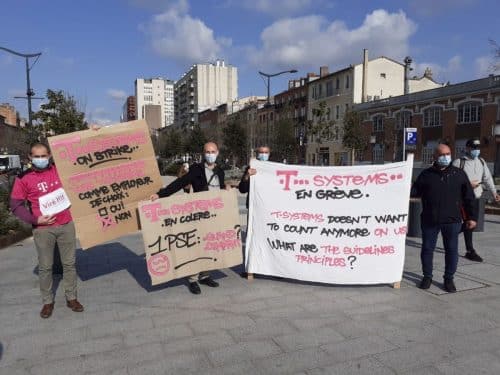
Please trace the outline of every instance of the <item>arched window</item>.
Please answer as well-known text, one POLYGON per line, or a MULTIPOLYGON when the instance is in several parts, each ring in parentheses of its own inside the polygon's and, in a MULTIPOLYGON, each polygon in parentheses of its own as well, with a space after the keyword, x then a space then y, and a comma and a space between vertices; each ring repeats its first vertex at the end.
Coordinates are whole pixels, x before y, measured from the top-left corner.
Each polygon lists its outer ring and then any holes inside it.
POLYGON ((458 106, 457 117, 457 123, 461 124, 481 122, 481 104, 478 102, 468 102, 458 106))
POLYGON ((382 115, 378 115, 373 117, 373 131, 376 132, 383 132, 384 130, 384 116, 382 115))
POLYGON ((424 118, 423 127, 433 127, 442 126, 442 107, 434 106, 424 110, 424 118))
POLYGON ((407 128, 411 126, 411 111, 401 111, 396 113, 395 120, 396 129, 400 129, 407 128))

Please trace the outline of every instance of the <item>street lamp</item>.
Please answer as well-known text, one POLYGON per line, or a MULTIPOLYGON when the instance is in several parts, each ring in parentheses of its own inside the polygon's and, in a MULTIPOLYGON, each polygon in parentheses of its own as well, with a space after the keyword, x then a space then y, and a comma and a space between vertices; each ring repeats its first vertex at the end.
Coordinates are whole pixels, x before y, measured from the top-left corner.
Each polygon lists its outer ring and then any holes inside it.
MULTIPOLYGON (((0 49, 12 54, 25 58, 26 70, 27 89, 26 93, 26 97, 15 97, 18 98, 22 98, 27 99, 28 105, 28 122, 30 129, 30 134, 33 135, 32 122, 32 104, 31 102, 32 98, 35 94, 30 85, 30 71, 34 64, 35 64, 42 53, 25 54, 21 53, 2 47, 0 49), (29 65, 29 58, 32 58, 35 57, 37 58, 31 67, 29 65)), ((44 99, 42 98, 35 98, 38 99, 44 99)))
MULTIPOLYGON (((297 69, 292 69, 290 70, 282 71, 277 73, 271 74, 266 73, 259 71, 258 73, 262 76, 267 78, 267 84, 266 82, 267 92, 267 101, 266 106, 268 110, 271 105, 270 100, 270 81, 271 77, 273 77, 287 73, 297 73, 297 69)), ((269 143, 269 113, 266 113, 266 143, 269 143)))
POLYGON ((377 142, 376 136, 375 135, 371 135, 370 137, 370 141, 372 153, 371 157, 372 161, 372 164, 375 164, 375 146, 377 142))

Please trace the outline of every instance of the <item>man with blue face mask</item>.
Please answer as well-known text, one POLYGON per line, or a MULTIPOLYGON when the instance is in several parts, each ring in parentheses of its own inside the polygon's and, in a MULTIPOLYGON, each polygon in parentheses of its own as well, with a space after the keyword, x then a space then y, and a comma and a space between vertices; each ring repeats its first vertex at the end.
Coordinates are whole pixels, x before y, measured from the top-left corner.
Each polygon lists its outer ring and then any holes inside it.
MULTIPOLYGON (((485 186, 489 192, 497 202, 500 201, 500 195, 497 194, 493 178, 483 158, 480 157, 480 149, 481 145, 479 139, 469 139, 466 144, 466 153, 460 158, 453 161, 453 165, 463 170, 469 178, 475 196, 474 205, 476 211, 479 211, 479 209, 483 192, 483 186, 485 186)), ((477 253, 473 245, 473 231, 466 228, 463 229, 466 249, 465 257, 471 261, 482 262, 483 260, 477 253)))
POLYGON ((462 224, 462 207, 467 215, 466 227, 472 230, 476 226, 477 214, 474 208, 474 195, 467 175, 460 169, 451 165, 451 151, 448 145, 440 144, 435 149, 433 166, 422 171, 412 187, 411 196, 420 197, 422 201, 421 227, 422 233, 421 259, 423 272, 423 278, 419 287, 426 290, 431 286, 433 274, 433 255, 439 233, 441 232, 445 253, 444 289, 451 294, 457 291, 453 280, 458 264, 458 237, 462 224))
MULTIPOLYGON (((218 155, 218 145, 214 142, 209 142, 204 145, 204 162, 193 164, 185 175, 181 176, 165 187, 159 190, 158 194, 153 194, 150 198, 152 201, 161 197, 167 197, 188 186, 191 185, 194 193, 204 191, 230 188, 224 184, 225 173, 216 163, 218 155)), ((212 279, 209 272, 200 272, 199 274, 193 275, 188 278, 188 285, 189 291, 193 294, 200 294, 201 290, 198 283, 211 287, 219 287, 218 283, 212 279)))
MULTIPOLYGON (((250 186, 250 176, 255 175, 256 171, 255 169, 248 166, 243 175, 238 186, 240 193, 244 194, 249 192, 250 186)), ((256 151, 256 156, 257 160, 264 161, 268 161, 270 154, 270 148, 267 146, 259 146, 256 151)), ((246 206, 248 210, 249 204, 249 195, 248 193, 246 201, 246 206)))

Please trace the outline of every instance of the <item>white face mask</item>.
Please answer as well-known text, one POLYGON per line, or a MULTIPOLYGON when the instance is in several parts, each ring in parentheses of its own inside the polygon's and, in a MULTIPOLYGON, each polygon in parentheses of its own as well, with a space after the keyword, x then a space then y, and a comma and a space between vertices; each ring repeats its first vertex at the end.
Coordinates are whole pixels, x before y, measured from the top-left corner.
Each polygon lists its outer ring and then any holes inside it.
POLYGON ((264 161, 268 161, 269 159, 269 153, 258 153, 257 157, 258 159, 259 160, 264 161))
POLYGON ((205 156, 205 160, 208 164, 212 164, 215 163, 216 160, 218 155, 217 153, 205 153, 204 158, 205 156))

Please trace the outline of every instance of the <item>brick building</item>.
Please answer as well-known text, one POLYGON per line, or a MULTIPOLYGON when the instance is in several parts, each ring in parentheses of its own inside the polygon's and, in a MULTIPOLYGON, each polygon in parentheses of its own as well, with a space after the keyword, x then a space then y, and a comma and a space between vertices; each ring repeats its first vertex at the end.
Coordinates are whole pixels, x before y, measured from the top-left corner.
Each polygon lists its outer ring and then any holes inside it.
POLYGON ((403 128, 408 127, 417 128, 417 145, 405 150, 415 153, 416 166, 426 166, 432 162, 433 150, 439 142, 446 142, 451 145, 454 158, 462 155, 467 139, 478 137, 481 141, 481 156, 488 162, 493 162, 498 155, 495 139, 495 130, 500 124, 500 75, 491 75, 485 78, 451 85, 435 89, 393 97, 381 100, 355 105, 354 110, 358 111, 364 119, 363 123, 366 136, 370 143, 362 156, 362 160, 378 163, 402 160, 403 148, 403 128))
POLYGON ((0 114, 4 119, 5 124, 13 126, 17 126, 17 113, 15 107, 7 103, 4 103, 0 104, 0 114))

